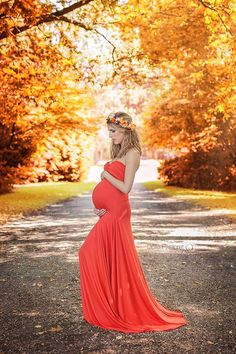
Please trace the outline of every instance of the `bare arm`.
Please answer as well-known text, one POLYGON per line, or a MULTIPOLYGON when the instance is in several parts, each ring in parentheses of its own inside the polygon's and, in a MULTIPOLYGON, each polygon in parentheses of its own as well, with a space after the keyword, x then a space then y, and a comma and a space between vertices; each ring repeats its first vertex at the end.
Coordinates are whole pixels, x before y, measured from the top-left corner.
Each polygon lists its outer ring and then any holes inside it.
POLYGON ((122 192, 126 194, 128 194, 130 191, 134 182, 135 174, 139 166, 140 160, 140 156, 138 152, 132 150, 127 153, 126 158, 126 164, 124 180, 125 181, 121 181, 113 176, 108 172, 104 171, 103 175, 108 181, 122 192))

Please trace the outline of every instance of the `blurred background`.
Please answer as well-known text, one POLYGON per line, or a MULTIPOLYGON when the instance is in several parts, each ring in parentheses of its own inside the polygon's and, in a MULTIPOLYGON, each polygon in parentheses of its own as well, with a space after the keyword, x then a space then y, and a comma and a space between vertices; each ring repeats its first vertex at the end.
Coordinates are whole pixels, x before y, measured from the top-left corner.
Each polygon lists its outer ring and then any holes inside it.
POLYGON ((38 183, 45 187, 47 183, 83 183, 96 180, 99 167, 110 158, 110 141, 107 134, 106 117, 110 112, 123 111, 132 116, 140 137, 143 151, 141 167, 138 172, 137 180, 161 180, 165 186, 234 193, 236 189, 236 120, 235 116, 236 98, 236 68, 235 61, 236 9, 234 1, 176 0, 172 1, 122 0, 113 1, 105 0, 70 1, 44 0, 1 1, 0 8, 0 67, 0 116, 0 193, 4 197, 21 186, 27 186, 38 183))

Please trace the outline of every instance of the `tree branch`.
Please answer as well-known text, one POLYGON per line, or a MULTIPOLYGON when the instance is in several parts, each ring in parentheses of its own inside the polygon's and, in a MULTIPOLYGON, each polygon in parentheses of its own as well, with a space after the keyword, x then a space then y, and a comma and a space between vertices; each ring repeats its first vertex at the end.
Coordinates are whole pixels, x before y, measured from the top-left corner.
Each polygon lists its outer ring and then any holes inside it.
POLYGON ((60 21, 67 22, 67 23, 75 25, 80 27, 88 31, 93 31, 93 28, 91 27, 89 27, 84 24, 83 23, 76 20, 70 19, 65 16, 61 16, 59 17, 57 19, 57 17, 53 20, 60 21))
POLYGON ((12 131, 11 129, 10 137, 7 147, 10 147, 13 141, 15 133, 15 129, 16 123, 15 121, 12 126, 12 131))
POLYGON ((116 48, 114 44, 103 34, 96 29, 91 27, 89 27, 78 21, 72 19, 68 19, 66 16, 62 16, 57 19, 59 21, 63 21, 80 27, 83 28, 88 31, 93 31, 100 35, 101 36, 113 47, 112 52, 112 63, 114 64, 116 60, 115 57, 115 52, 116 48))
POLYGON ((234 34, 232 32, 225 23, 222 17, 217 9, 213 7, 210 3, 204 0, 198 0, 204 7, 209 9, 217 13, 217 15, 228 33, 233 37, 234 37, 234 34))
MULTIPOLYGON (((63 9, 50 14, 47 14, 43 16, 35 23, 31 25, 32 24, 25 25, 20 27, 16 26, 14 26, 11 30, 11 34, 16 35, 25 31, 31 28, 39 25, 43 23, 46 23, 55 21, 56 19, 60 19, 60 17, 77 9, 81 7, 86 5, 95 0, 81 0, 72 5, 67 7, 63 9)), ((0 35, 0 40, 1 40, 8 37, 9 35, 8 31, 3 31, 0 35)))

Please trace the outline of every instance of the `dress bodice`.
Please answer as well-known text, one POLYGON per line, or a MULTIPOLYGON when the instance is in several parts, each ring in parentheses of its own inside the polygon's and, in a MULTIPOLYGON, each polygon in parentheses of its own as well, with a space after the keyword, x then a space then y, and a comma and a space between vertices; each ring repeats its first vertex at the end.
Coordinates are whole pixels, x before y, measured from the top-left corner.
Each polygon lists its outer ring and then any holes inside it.
POLYGON ((118 160, 113 160, 115 161, 105 163, 104 168, 104 170, 108 172, 115 177, 123 181, 124 179, 125 169, 126 165, 122 162, 118 160))
MULTIPOLYGON (((94 187, 92 194, 92 199, 94 204, 96 208, 100 209, 104 208, 108 210, 113 210, 113 211, 117 209, 117 205, 121 205, 121 203, 128 200, 128 195, 122 192, 117 188, 109 181, 105 177, 94 187)), ((124 181, 125 169, 125 164, 118 160, 116 161, 112 161, 111 163, 107 162, 104 166, 104 170, 113 176, 121 181, 124 181)))

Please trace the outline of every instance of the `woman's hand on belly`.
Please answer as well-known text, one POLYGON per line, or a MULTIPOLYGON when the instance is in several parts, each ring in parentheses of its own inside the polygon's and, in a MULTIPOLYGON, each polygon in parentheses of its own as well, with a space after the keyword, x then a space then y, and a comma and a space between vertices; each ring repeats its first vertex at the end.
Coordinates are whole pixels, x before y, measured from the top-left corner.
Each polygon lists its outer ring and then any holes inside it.
POLYGON ((98 209, 94 208, 93 210, 96 215, 100 217, 104 215, 106 213, 106 209, 98 209))

